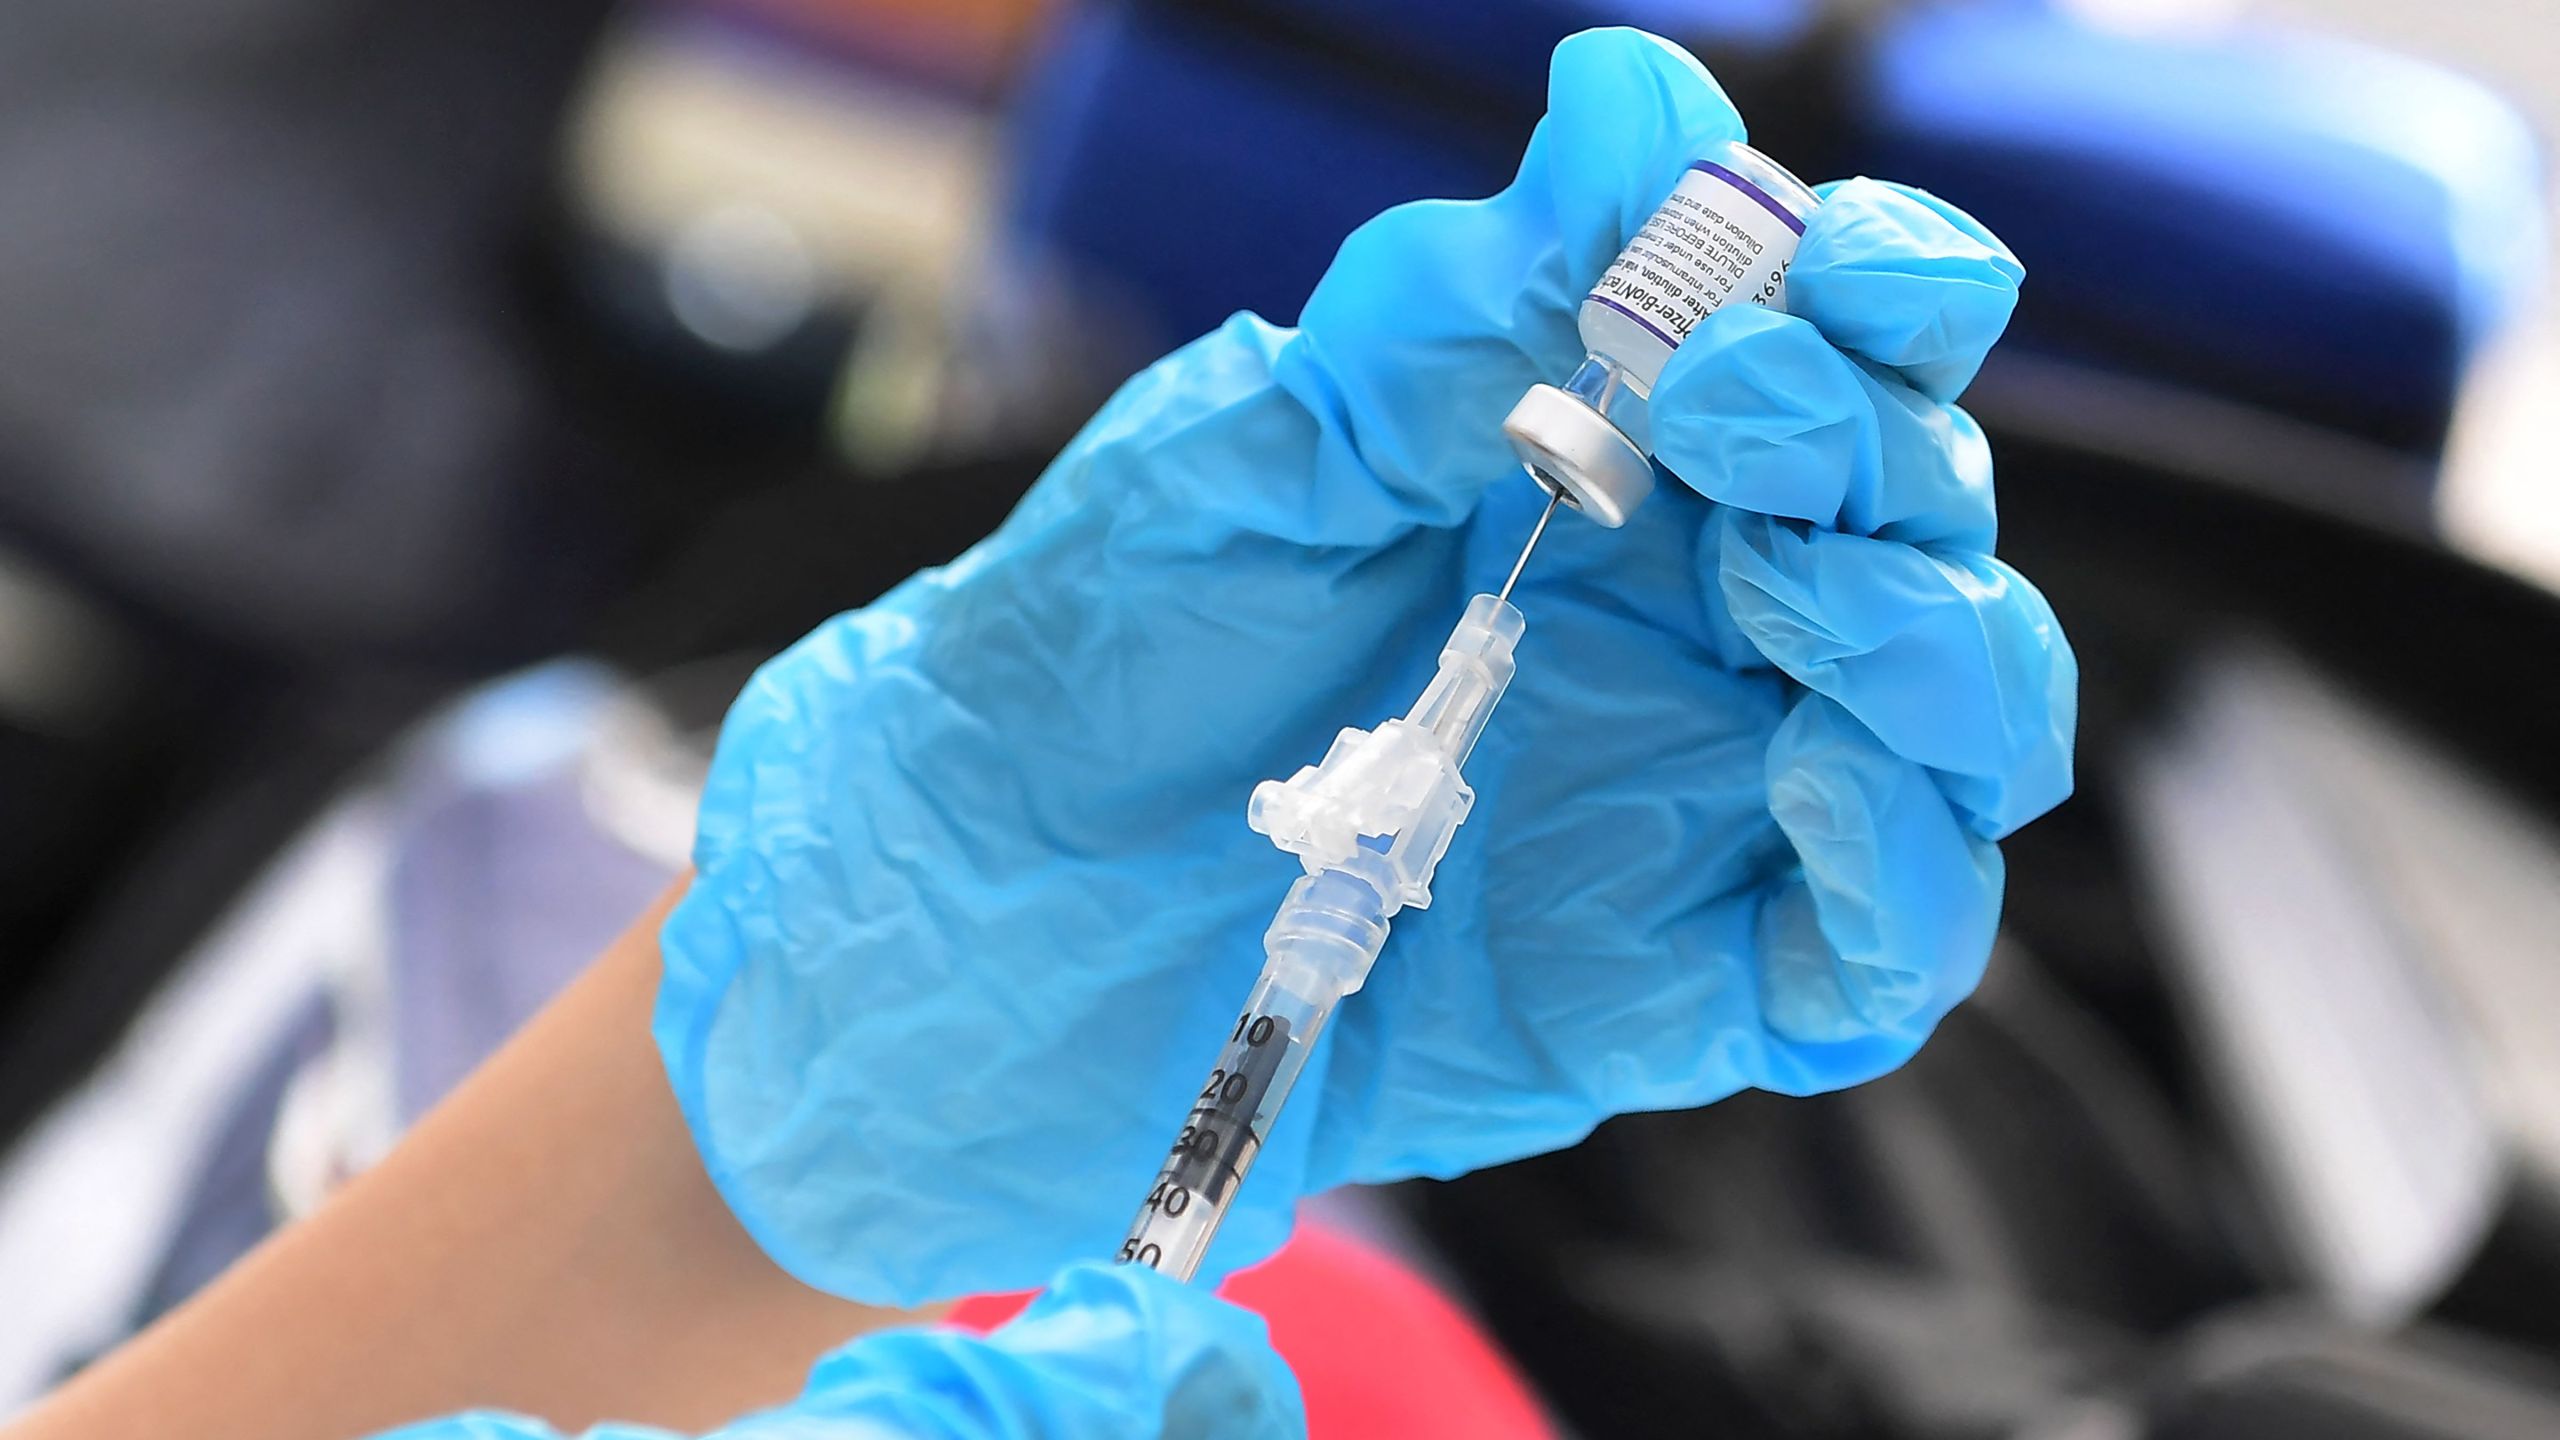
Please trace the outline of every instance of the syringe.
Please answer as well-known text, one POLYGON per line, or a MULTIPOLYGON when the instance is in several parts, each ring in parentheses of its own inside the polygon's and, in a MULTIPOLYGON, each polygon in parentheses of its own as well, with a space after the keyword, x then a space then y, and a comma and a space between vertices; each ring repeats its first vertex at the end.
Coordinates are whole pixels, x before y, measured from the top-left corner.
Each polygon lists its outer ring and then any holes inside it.
POLYGON ((1696 158, 1577 309, 1586 358, 1563 387, 1533 385, 1503 422, 1504 433, 1550 501, 1499 594, 1476 596, 1441 655, 1439 673, 1411 712, 1372 731, 1343 730, 1321 764, 1256 788, 1248 814, 1252 824, 1306 866, 1266 935, 1267 962, 1119 1253, 1119 1259, 1190 1279, 1336 1003, 1361 986, 1399 908, 1427 906, 1432 872, 1474 799, 1459 770, 1510 677, 1523 620, 1507 599, 1561 500, 1601 526, 1620 527, 1655 488, 1655 470, 1646 445, 1652 391, 1675 349, 1712 313, 1733 301, 1783 309, 1788 271, 1819 197, 1783 167, 1741 142, 1719 143, 1696 158))
POLYGON ((1116 1256, 1187 1281, 1192 1277, 1338 1002, 1362 986, 1400 908, 1427 908, 1433 872, 1474 801, 1460 770, 1510 680, 1524 619, 1507 599, 1554 511, 1552 497, 1499 594, 1476 595, 1443 649, 1436 676, 1409 712, 1370 731, 1344 729, 1318 764, 1256 787, 1248 806, 1248 823, 1302 860, 1306 875, 1293 885, 1265 936, 1266 962, 1116 1256))

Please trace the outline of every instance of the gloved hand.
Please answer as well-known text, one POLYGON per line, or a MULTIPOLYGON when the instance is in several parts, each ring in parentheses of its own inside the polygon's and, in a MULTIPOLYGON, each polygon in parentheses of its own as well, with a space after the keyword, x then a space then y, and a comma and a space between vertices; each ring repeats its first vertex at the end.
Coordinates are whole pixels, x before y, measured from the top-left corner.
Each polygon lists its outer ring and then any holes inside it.
MULTIPOLYGON (((1297 870, 1243 825, 1251 784, 1318 758, 1336 729, 1404 710, 1469 595, 1498 584, 1543 499, 1507 452, 1498 424, 1524 388, 1576 366, 1575 305, 1697 152, 1742 126, 1697 62, 1643 33, 1579 34, 1556 51, 1548 109, 1512 185, 1487 201, 1399 206, 1351 235, 1292 331, 1243 315, 1128 382, 985 543, 820 629, 763 669, 729 715, 700 814, 696 881, 666 926, 657 1039, 711 1176, 769 1254, 813 1286, 888 1304, 1021 1285, 1116 1243, 1260 962, 1259 934, 1297 870)), ((1438 873, 1431 909, 1405 915, 1364 991, 1346 1001, 1210 1257, 1223 1270, 1269 1253, 1301 1194, 1340 1182, 1455 1173, 1572 1143, 1613 1112, 1700 1105, 1748 1086, 1800 1093, 1854 1084, 1898 1066, 1977 980, 1992 940, 2004 873, 1994 841, 2068 793, 2076 667, 2042 597, 1996 559, 1989 455, 1977 426, 1951 404, 2009 317, 2021 267, 1981 226, 1929 196, 1857 179, 1829 188, 1790 273, 1791 316, 1732 306, 1705 322, 1666 369, 1651 405, 1658 459, 1676 477, 1619 532, 1560 516, 1515 598, 1529 621, 1516 682, 1467 769, 1480 799, 1438 873)))
MULTIPOLYGON (((1273 1350, 1260 1318, 1151 1271, 1091 1264, 1065 1271, 1022 1315, 987 1338, 942 1328, 894 1331, 863 1338, 821 1359, 792 1403, 724 1425, 705 1440, 1201 1440, 1302 1440, 1307 1425, 1295 1380, 1273 1350)), ((405 1427, 378 1440, 549 1440, 556 1432, 528 1417, 483 1412, 405 1427)), ((587 1440, 670 1440, 669 1431, 608 1424, 585 1432, 587 1440)))

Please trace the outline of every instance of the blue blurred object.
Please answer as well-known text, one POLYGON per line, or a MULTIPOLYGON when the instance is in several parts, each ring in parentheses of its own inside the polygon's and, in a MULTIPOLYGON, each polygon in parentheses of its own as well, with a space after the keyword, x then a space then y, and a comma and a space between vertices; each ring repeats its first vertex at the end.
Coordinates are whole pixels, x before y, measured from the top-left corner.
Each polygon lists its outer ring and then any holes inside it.
POLYGON ((1293 63, 1198 16, 1103 7, 1070 9, 1022 100, 1011 168, 1017 188, 1008 217, 1018 236, 1137 309, 1157 344, 1205 333, 1237 309, 1291 319, 1342 237, 1359 222, 1395 203, 1418 196, 1486 193, 1516 153, 1520 130, 1473 131, 1422 102, 1384 92, 1370 77, 1293 63))
MULTIPOLYGON (((821 1359, 792 1402, 718 1427, 705 1440, 1195 1440, 1303 1440, 1307 1422, 1295 1379, 1272 1347, 1261 1319, 1200 1291, 1136 1267, 1085 1265, 1065 1270, 1019 1317, 987 1337, 942 1328, 899 1329, 862 1338, 821 1359)), ((405 1427, 379 1440, 556 1440, 558 1431, 530 1417, 482 1412, 405 1427)), ((663 1429, 607 1424, 584 1432, 587 1440, 675 1440, 663 1429)))
POLYGON ((1912 9, 1882 29, 1855 88, 1871 107, 1861 162, 1958 198, 2034 262, 2038 285, 2013 337, 2022 346, 2079 362, 2174 378, 2415 450, 2439 446, 2463 370, 2484 339, 2534 291, 2544 261, 2542 180, 2533 139, 2518 112, 2484 88, 2438 68, 2357 45, 2249 28, 2183 38, 2110 34, 2034 4, 2004 2, 1912 9))
MULTIPOLYGON (((657 1038, 710 1176, 766 1252, 810 1285, 894 1304, 1019 1286, 1115 1242, 1261 961, 1260 937, 1296 869, 1245 828, 1247 792, 1321 754, 1338 727, 1402 709, 1429 674, 1449 619, 1502 579, 1542 500, 1509 453, 1499 422, 1526 389, 1578 365, 1577 305, 1691 158, 1739 130, 1731 105, 1685 54, 1634 31, 1577 35, 1555 52, 1552 106, 1510 187, 1488 201, 1400 206, 1354 233, 1290 332, 1241 316, 1125 385, 988 541, 813 634, 762 670, 728 715, 700 814, 694 883, 663 931, 657 1038)), ((1699 1105, 1747 1087, 1803 1092, 1857 1083, 1901 1064, 1981 974, 2002 894, 1998 839, 2068 793, 2075 664, 2040 595, 1987 553, 1995 530, 1987 449, 1951 399, 2007 321, 2018 264, 1962 215, 1878 182, 1848 182, 1811 217, 1789 281, 1798 316, 1732 306, 1698 327, 1653 392, 1655 454, 1695 488, 1666 485, 1625 529, 1559 523, 1521 587, 1520 677, 1469 765, 1475 816, 1438 871, 1432 901, 1331 1024, 1233 1208, 1209 1269, 1232 1269, 1277 1247, 1300 1195, 1342 1182, 1455 1173, 1572 1143, 1614 1112, 1699 1105)))
POLYGON ((1348 0, 1303 4, 1108 3, 1066 6, 1017 107, 1010 217, 1019 237, 1136 301, 1167 346, 1206 332, 1239 308, 1285 323, 1293 318, 1343 236, 1373 214, 1410 198, 1482 196, 1500 187, 1543 104, 1549 53, 1568 33, 1625 22, 1684 39, 1771 46, 1799 38, 1817 7, 1809 0, 1670 0, 1616 5, 1585 0, 1441 0, 1385 6, 1348 0))
POLYGON ((2425 455, 2436 452, 2468 361, 2538 279, 2543 185, 2524 123, 2504 101, 2445 71, 2362 47, 2246 28, 2176 39, 2105 31, 2033 0, 1885 6, 1770 0, 1744 5, 1438 0, 1398 6, 1116 0, 1069 10, 1025 97, 1018 124, 1018 236, 1144 312, 1171 342, 1206 330, 1235 309, 1293 317, 1342 234, 1379 207, 1413 197, 1484 195, 1502 183, 1509 150, 1537 113, 1538 54, 1566 31, 1626 19, 1681 39, 1706 58, 1781 162, 1893 176, 1952 197, 2008 238, 2038 271, 2009 352, 2197 389, 2425 455))

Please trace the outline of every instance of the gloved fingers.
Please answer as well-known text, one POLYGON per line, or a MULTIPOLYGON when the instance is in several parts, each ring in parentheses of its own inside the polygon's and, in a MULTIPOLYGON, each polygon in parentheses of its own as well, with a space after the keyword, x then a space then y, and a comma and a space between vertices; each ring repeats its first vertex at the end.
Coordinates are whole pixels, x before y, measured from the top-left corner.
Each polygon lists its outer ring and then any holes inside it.
POLYGON ((1466 516, 1484 485, 1516 470, 1499 428, 1501 419, 1531 384, 1561 380, 1583 356, 1574 317, 1584 293, 1672 188, 1686 163, 1707 146, 1742 134, 1739 116, 1704 68, 1684 50, 1639 30, 1604 28, 1567 37, 1552 57, 1549 106, 1509 187, 1484 201, 1421 201, 1389 210, 1352 232, 1301 312, 1299 335, 1274 365, 1273 377, 1315 417, 1323 433, 1320 467, 1348 466, 1379 484, 1414 522, 1446 525, 1466 516))
POLYGON ((1574 287, 1563 314, 1569 324, 1585 293, 1671 192, 1687 166, 1711 146, 1744 138, 1742 118, 1711 74, 1693 55, 1666 39, 1634 28, 1616 27, 1582 31, 1560 42, 1551 61, 1548 113, 1540 132, 1548 147, 1540 174, 1574 287))
POLYGON ((1810 219, 1787 278, 1786 309, 1810 321, 1835 347, 1891 369, 1922 394, 1945 403, 1962 392, 2011 318, 2025 270, 2015 255, 1980 223, 1941 199, 1907 187, 1861 178, 1819 187, 1825 201, 1810 219))
POLYGON ((1741 633, 1780 671, 1845 708, 1895 756, 1932 770, 1975 834, 1997 839, 2060 802, 2071 790, 2077 690, 2076 660, 2047 602, 2021 575, 1986 555, 1932 552, 1891 541, 1835 532, 1729 509, 1717 517, 1713 560, 1727 609, 1741 633))
POLYGON ((865 1337, 820 1360, 798 1400, 724 1429, 722 1440, 1064 1440, 1303 1440, 1307 1423, 1295 1379, 1270 1345, 1264 1321, 1211 1295, 1139 1267, 1087 1263, 1063 1270, 1021 1316, 986 1338, 941 1328, 894 1331, 865 1337))
POLYGON ((1989 446, 1971 418, 1849 358, 1805 320, 1752 306, 1730 306, 1709 317, 1667 363, 1651 403, 1651 424, 1656 457, 1691 489, 1729 506, 1912 543, 1988 551, 1997 531, 1989 446))
POLYGON ((1764 897, 1758 919, 1762 1024, 1780 1041, 1761 1084, 1783 1090, 1831 1088, 1889 1070, 1915 1050, 1942 1016, 1978 983, 1997 925, 2004 873, 1998 849, 1963 823, 1926 769, 1886 748, 1853 714, 1822 695, 1805 695, 1771 739, 1766 769, 1770 811, 1799 864, 1764 897))

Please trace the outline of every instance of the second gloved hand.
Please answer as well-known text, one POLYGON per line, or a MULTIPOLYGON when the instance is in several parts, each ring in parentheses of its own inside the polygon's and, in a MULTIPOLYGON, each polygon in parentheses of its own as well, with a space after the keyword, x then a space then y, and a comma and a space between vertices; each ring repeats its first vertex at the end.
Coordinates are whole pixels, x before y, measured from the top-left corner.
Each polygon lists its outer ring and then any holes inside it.
MULTIPOLYGON (((1306 1422, 1296 1383, 1271 1347, 1260 1318, 1149 1271, 1087 1264, 1064 1272, 1020 1317, 985 1339, 946 1327, 902 1330, 865 1337, 818 1361, 798 1398, 723 1426, 704 1440, 1304 1440, 1306 1422)), ((406 1427, 378 1440, 557 1440, 556 1432, 539 1421, 511 1414, 477 1413, 406 1427)), ((663 1430, 610 1424, 586 1432, 584 1440, 677 1440, 663 1430)))
MULTIPOLYGON (((1601 31, 1559 47, 1546 116, 1512 185, 1490 200, 1401 206, 1351 236, 1292 331, 1243 316, 1134 378, 1055 463, 1000 531, 956 562, 826 625, 761 671, 728 718, 701 813, 695 884, 666 927, 658 1040, 712 1178, 769 1254, 810 1284, 881 1304, 1018 1286, 1115 1244, 1260 961, 1259 934, 1296 870, 1242 824, 1250 786, 1319 757, 1336 729, 1403 710, 1468 596, 1498 584, 1542 500, 1504 449, 1499 422, 1525 388, 1576 366, 1575 305, 1693 156, 1742 127, 1693 59, 1637 31, 1601 31)), ((1793 265, 1787 315, 1735 305, 1711 317, 1672 360, 1651 403, 1657 457, 1676 477, 1620 532, 1559 518, 1516 599, 1529 619, 1518 679, 1468 769, 1480 800, 1440 870, 1430 911, 1406 915, 1364 992, 1346 1001, 1210 1257, 1220 1270, 1269 1253, 1301 1193, 1340 1182, 1456 1172, 1572 1143, 1611 1113, 1702 1104, 1747 1087, 1809 1092, 1870 1079, 1905 1060, 1981 974, 2000 906, 1999 838, 2067 794, 2076 679, 2069 651, 2038 593, 1995 558, 1990 461, 1979 430, 1952 402, 2008 319, 2021 269, 1978 224, 1918 193, 1856 180, 1830 189, 1793 265)))

